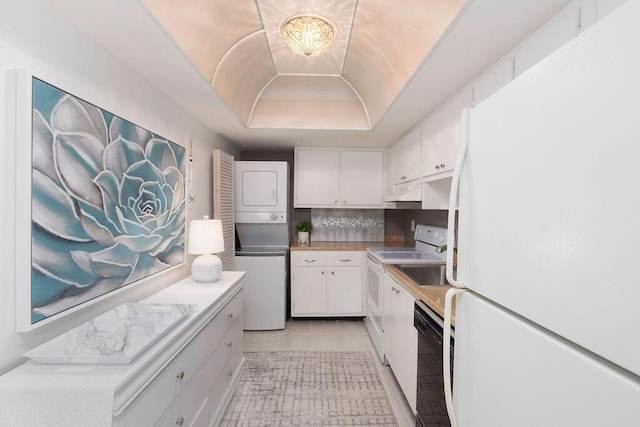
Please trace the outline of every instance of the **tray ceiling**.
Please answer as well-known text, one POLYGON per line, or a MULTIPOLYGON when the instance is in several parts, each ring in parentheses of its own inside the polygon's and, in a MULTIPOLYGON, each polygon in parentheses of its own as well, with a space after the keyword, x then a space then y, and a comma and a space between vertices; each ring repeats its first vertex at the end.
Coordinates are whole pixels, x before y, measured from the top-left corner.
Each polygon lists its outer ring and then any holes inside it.
POLYGON ((246 127, 254 128, 367 130, 373 128, 465 4, 465 0, 403 0, 390 7, 387 0, 196 0, 181 2, 170 0, 143 0, 144 4, 194 65, 246 127), (327 17, 336 27, 336 40, 326 54, 308 58, 292 52, 280 37, 280 28, 287 18, 304 13, 327 17))

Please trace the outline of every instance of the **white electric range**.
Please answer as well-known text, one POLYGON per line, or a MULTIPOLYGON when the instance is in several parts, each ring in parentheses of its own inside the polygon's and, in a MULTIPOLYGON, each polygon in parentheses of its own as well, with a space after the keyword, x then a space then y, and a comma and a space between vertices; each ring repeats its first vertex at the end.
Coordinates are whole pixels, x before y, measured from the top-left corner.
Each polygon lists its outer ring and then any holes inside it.
POLYGON ((446 260, 447 238, 447 228, 424 225, 417 225, 414 234, 416 244, 414 248, 406 247, 372 247, 367 249, 366 285, 367 289, 367 309, 365 321, 368 332, 383 363, 385 363, 384 348, 384 307, 383 300, 384 264, 445 264, 446 260))

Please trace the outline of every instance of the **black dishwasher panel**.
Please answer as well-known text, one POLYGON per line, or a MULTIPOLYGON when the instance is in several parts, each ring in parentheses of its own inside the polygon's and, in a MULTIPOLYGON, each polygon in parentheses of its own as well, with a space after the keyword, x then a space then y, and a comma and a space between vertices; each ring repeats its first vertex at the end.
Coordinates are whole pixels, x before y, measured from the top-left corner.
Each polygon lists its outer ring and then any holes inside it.
MULTIPOLYGON (((418 358, 417 381, 417 410, 416 427, 438 427, 442 426, 450 427, 450 423, 446 408, 444 393, 443 362, 443 321, 437 314, 421 303, 416 303, 414 307, 414 325, 418 331, 418 358)), ((453 367, 453 354, 454 340, 452 335, 451 342, 451 367, 453 367)))

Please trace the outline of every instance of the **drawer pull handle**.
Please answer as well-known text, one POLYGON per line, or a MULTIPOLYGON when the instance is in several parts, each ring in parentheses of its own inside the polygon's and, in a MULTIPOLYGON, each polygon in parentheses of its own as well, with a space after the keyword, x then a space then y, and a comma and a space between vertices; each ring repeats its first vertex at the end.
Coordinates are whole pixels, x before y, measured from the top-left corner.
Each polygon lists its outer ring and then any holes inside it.
POLYGON ((233 342, 229 342, 228 344, 227 342, 227 347, 232 348, 233 342))
POLYGON ((233 371, 228 371, 227 374, 230 378, 233 374, 233 371))
POLYGON ((394 287, 393 285, 391 288, 392 291, 395 291, 396 289, 395 285, 394 287))
POLYGON ((400 290, 398 289, 395 290, 395 291, 397 295, 400 294, 400 290))
POLYGON ((228 318, 233 318, 233 313, 230 313, 226 316, 228 316, 228 318))
POLYGON ((176 425, 182 426, 184 423, 184 417, 181 417, 176 420, 176 425))
POLYGON ((317 261, 314 259, 310 259, 312 260, 308 259, 303 260, 308 263, 313 263, 317 261))
POLYGON ((350 262, 353 260, 349 259, 340 259, 341 262, 350 262))
POLYGON ((182 380, 184 377, 184 371, 181 371, 177 373, 176 376, 177 379, 182 380))

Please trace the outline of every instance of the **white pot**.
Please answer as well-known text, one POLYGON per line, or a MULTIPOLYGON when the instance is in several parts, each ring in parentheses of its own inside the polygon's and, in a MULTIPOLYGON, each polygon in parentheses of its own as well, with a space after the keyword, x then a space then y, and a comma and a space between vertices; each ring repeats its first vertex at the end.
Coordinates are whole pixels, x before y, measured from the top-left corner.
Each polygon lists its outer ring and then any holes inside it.
POLYGON ((309 242, 309 232, 298 232, 298 243, 303 244, 305 244, 309 242))

